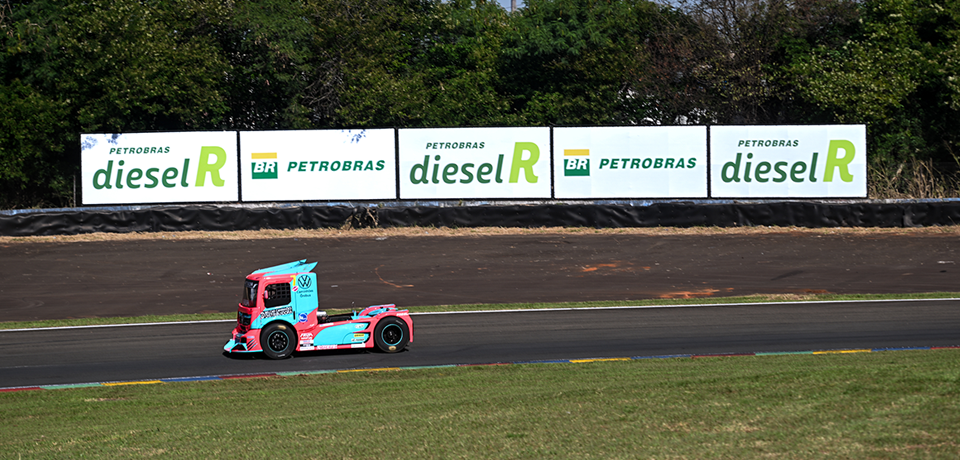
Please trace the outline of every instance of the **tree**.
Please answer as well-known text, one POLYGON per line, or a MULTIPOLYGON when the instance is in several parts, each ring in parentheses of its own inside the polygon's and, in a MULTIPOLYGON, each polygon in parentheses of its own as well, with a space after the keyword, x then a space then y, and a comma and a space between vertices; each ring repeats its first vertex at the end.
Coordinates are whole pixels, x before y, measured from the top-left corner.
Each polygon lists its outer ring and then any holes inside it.
POLYGON ((312 42, 312 72, 306 94, 306 105, 311 109, 315 123, 320 126, 404 126, 412 119, 422 118, 421 110, 425 105, 415 77, 409 75, 410 62, 424 49, 425 17, 433 5, 432 0, 319 0, 310 4, 309 13, 314 29, 314 38, 312 42))
POLYGON ((791 70, 796 77, 802 96, 812 101, 838 123, 868 123, 873 165, 883 167, 916 159, 956 164, 960 121, 960 1, 869 0, 862 5, 862 29, 840 48, 818 47, 804 59, 798 60, 791 70))
POLYGON ((195 22, 196 31, 215 40, 227 66, 221 88, 227 108, 222 126, 231 129, 248 130, 261 129, 301 129, 311 127, 310 110, 305 104, 304 94, 312 68, 310 46, 313 30, 308 18, 308 7, 300 0, 264 0, 260 1, 240 0, 203 8, 202 15, 195 22))
POLYGON ((419 90, 424 92, 424 115, 417 123, 423 126, 474 126, 509 125, 514 123, 514 118, 510 113, 510 103, 498 93, 498 89, 502 84, 499 63, 503 37, 508 25, 507 13, 495 2, 463 0, 453 0, 436 5, 429 24, 430 33, 424 40, 426 46, 423 53, 412 60, 410 74, 417 77, 419 90))
POLYGON ((210 38, 195 32, 196 19, 205 14, 203 5, 177 1, 153 3, 119 0, 104 0, 66 3, 43 0, 13 4, 3 22, 5 46, 0 58, 0 95, 5 107, 0 126, 4 133, 0 138, 0 186, 3 206, 68 205, 72 196, 72 181, 79 169, 79 133, 191 130, 219 128, 226 107, 219 86, 227 66, 210 38))
POLYGON ((845 39, 857 17, 856 4, 850 0, 700 0, 678 2, 678 10, 664 9, 658 17, 657 33, 647 44, 653 76, 644 85, 662 114, 658 121, 664 123, 685 123, 764 124, 810 121, 816 118, 805 101, 797 97, 795 85, 784 71, 797 56, 807 55, 814 46, 834 47, 845 39))
POLYGON ((505 40, 500 93, 510 101, 522 124, 536 125, 559 124, 635 124, 646 118, 646 113, 638 112, 631 99, 638 96, 631 92, 631 80, 645 73, 646 61, 637 52, 652 33, 653 18, 658 6, 645 0, 608 1, 602 0, 532 0, 511 17, 511 28, 505 40))

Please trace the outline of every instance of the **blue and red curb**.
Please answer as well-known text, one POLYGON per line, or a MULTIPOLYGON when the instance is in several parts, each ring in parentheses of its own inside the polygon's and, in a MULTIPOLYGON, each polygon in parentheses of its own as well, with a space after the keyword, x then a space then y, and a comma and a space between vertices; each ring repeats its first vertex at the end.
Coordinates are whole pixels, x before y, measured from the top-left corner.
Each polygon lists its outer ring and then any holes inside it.
POLYGON ((464 367, 540 364, 569 364, 656 359, 688 358, 692 359, 761 356, 794 355, 809 355, 870 353, 890 351, 938 350, 945 349, 960 349, 960 346, 942 346, 938 347, 895 347, 806 351, 767 352, 699 354, 681 354, 623 357, 567 359, 557 359, 505 362, 455 364, 375 368, 343 369, 277 372, 266 373, 168 378, 148 380, 88 383, 46 385, 0 388, 0 393, 22 391, 68 389, 76 388, 139 385, 203 381, 219 381, 226 380, 323 374, 369 372, 394 371, 464 367))

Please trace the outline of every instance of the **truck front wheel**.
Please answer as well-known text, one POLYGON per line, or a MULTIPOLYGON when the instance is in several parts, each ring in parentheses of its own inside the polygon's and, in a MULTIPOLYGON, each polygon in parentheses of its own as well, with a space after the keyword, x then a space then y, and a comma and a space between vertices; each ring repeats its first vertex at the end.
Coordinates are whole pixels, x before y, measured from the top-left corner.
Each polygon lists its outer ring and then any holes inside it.
POLYGON ((295 349, 295 337, 293 332, 290 327, 280 323, 271 323, 261 331, 261 344, 264 354, 271 359, 282 359, 290 357, 295 349))
POLYGON ((406 323, 402 320, 395 317, 389 317, 380 321, 375 328, 374 338, 377 348, 384 352, 391 353, 397 352, 403 350, 409 341, 409 332, 406 323))

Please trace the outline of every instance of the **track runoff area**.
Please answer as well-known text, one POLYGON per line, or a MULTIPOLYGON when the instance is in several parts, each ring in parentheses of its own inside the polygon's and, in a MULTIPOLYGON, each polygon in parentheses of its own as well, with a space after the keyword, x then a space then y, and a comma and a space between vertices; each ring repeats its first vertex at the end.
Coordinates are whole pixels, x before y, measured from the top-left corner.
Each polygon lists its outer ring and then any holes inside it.
MULTIPOLYGON (((11 387, 0 387, 0 392, 33 391, 105 386, 144 385, 185 382, 210 381, 338 373, 376 372, 459 367, 492 366, 534 364, 573 364, 654 359, 685 359, 789 355, 806 355, 872 353, 891 351, 908 351, 958 349, 960 345, 945 346, 917 346, 785 351, 761 351, 742 353, 701 353, 631 356, 614 356, 587 358, 529 360, 477 363, 452 363, 435 365, 311 370, 199 376, 140 380, 95 382, 11 387)), ((871 304, 905 302, 960 301, 960 297, 937 299, 897 299, 875 300, 789 302, 782 303, 768 302, 721 304, 659 305, 649 307, 645 305, 600 307, 488 310, 411 313, 411 316, 456 315, 471 315, 497 313, 526 313, 543 312, 660 309, 681 309, 688 308, 781 305, 800 303, 805 305, 826 304, 871 304)), ((133 326, 214 323, 230 323, 236 320, 223 320, 193 321, 171 323, 149 323, 17 329, 7 329, 0 332, 33 331, 96 328, 117 328, 133 326)))

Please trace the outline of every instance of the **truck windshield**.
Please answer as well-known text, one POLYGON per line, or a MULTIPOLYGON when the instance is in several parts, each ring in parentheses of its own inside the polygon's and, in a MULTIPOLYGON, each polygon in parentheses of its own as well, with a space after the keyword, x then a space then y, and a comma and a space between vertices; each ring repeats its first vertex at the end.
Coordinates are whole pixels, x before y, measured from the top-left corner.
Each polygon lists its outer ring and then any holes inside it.
POLYGON ((245 280, 242 298, 240 304, 245 307, 252 307, 256 305, 257 292, 258 288, 258 281, 249 280, 245 280))

